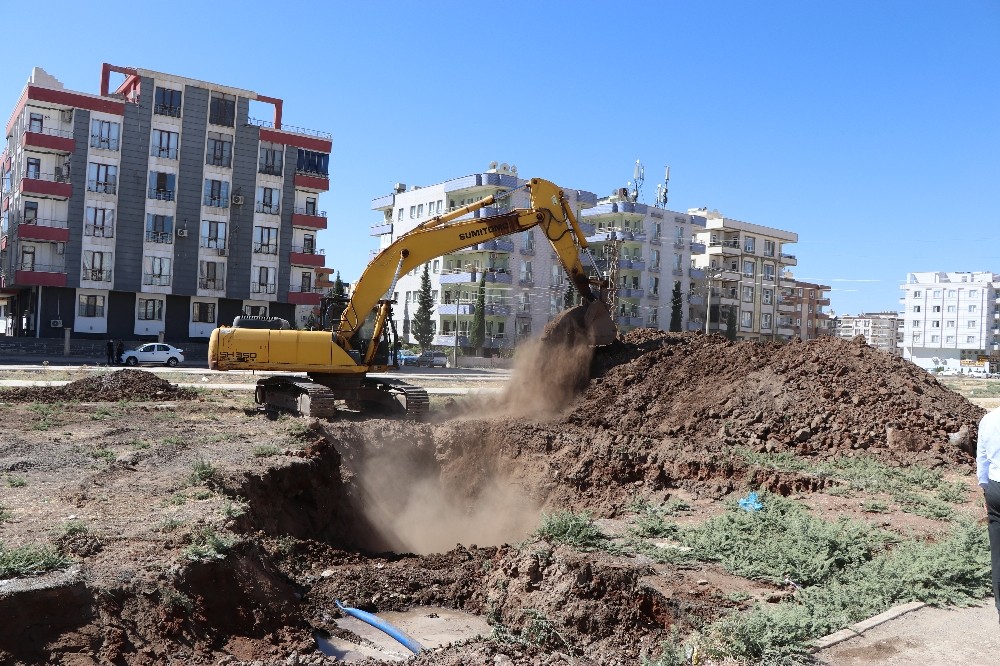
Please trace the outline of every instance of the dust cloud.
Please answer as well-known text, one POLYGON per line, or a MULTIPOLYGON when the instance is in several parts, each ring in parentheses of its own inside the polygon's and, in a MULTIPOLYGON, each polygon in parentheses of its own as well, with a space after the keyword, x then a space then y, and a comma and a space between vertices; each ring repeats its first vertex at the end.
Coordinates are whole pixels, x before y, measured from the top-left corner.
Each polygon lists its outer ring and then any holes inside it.
POLYGON ((545 418, 555 416, 572 403, 575 397, 585 389, 590 377, 590 367, 594 349, 584 340, 564 342, 533 340, 518 346, 511 377, 501 399, 500 410, 503 415, 516 418, 545 418))

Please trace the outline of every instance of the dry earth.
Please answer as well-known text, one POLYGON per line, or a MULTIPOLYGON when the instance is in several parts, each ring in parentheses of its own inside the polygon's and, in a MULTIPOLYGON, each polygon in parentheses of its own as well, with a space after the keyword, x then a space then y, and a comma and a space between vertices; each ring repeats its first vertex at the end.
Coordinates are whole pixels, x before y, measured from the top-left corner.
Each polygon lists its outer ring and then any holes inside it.
MULTIPOLYGON (((981 410, 918 368, 859 343, 831 339, 777 346, 729 343, 722 338, 638 330, 591 361, 589 379, 564 372, 569 354, 522 357, 506 397, 452 402, 427 424, 373 420, 312 421, 259 414, 245 394, 178 390, 150 373, 129 369, 55 388, 0 391, 0 516, 0 543, 7 548, 47 543, 71 562, 55 573, 0 582, 0 663, 100 663, 334 663, 315 649, 316 631, 338 635, 336 600, 374 613, 425 606, 456 608, 487 617, 499 631, 543 633, 529 644, 479 638, 421 654, 416 664, 638 664, 671 635, 757 601, 782 597, 784 589, 727 574, 720 566, 657 564, 647 558, 577 550, 529 537, 543 511, 587 511, 613 531, 637 499, 657 503, 680 497, 691 505, 688 522, 721 512, 719 500, 752 488, 801 497, 819 514, 867 519, 857 499, 822 493, 831 481, 820 476, 754 466, 739 451, 786 452, 815 461, 866 455, 893 466, 925 465, 971 485, 972 451, 981 410)), ((879 523, 905 533, 934 532, 935 521, 899 511, 878 516, 879 523)))

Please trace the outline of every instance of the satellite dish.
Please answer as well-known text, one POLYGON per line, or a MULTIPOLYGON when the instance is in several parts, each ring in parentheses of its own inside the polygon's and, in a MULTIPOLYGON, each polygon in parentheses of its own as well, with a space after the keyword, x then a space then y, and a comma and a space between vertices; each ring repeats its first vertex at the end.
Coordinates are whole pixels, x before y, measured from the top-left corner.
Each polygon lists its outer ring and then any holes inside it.
POLYGON ((506 163, 502 163, 500 166, 500 170, 505 173, 509 171, 509 165, 506 163))
POLYGON ((515 165, 511 165, 510 168, 510 173, 514 175, 518 174, 517 173, 517 168, 515 165))
POLYGON ((491 161, 489 164, 489 169, 494 170, 496 169, 498 165, 498 161, 491 161))

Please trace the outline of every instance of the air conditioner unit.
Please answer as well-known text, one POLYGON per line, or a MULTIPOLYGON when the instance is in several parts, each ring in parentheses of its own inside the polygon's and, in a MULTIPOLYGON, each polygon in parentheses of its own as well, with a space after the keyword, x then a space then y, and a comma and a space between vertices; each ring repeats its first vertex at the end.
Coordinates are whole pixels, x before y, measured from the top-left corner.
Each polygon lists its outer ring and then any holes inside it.
POLYGON ((242 195, 233 195, 231 200, 233 205, 243 205, 244 201, 244 199, 242 195))
POLYGON ((226 248, 218 248, 218 255, 223 257, 227 256, 227 252, 228 253, 226 248))
POLYGON ((188 233, 187 229, 180 228, 182 229, 177 229, 176 234, 179 237, 187 237, 188 233))
POLYGON ((61 328, 63 327, 63 323, 61 319, 52 319, 54 320, 50 320, 50 327, 55 328, 61 328))

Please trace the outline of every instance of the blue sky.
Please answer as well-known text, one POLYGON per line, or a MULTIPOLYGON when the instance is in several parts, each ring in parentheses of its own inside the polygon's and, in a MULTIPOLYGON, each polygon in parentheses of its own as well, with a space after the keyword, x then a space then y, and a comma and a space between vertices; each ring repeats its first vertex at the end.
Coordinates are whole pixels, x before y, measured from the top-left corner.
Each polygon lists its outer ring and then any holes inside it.
POLYGON ((670 209, 708 206, 736 219, 798 232, 796 278, 830 284, 832 307, 838 314, 896 308, 907 271, 1000 270, 1000 2, 993 0, 768 1, 478 2, 178 2, 160 6, 110 0, 98 6, 66 1, 48 4, 37 28, 8 31, 0 87, 0 109, 12 109, 33 66, 41 66, 71 89, 97 93, 102 62, 139 67, 240 87, 285 100, 285 123, 332 132, 331 191, 320 198, 331 227, 319 237, 330 265, 350 281, 360 274, 375 243, 368 229, 381 218, 369 205, 396 182, 425 185, 485 169, 491 160, 516 164, 522 177, 537 176, 603 195, 629 181, 636 158, 647 166, 642 200, 651 204, 664 165, 671 165, 670 209))

